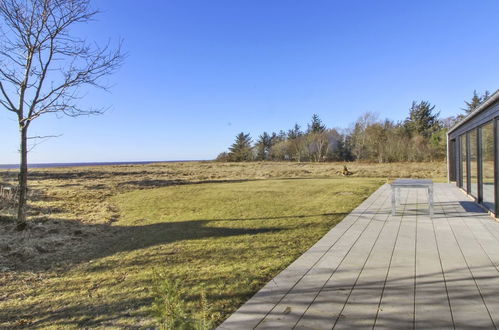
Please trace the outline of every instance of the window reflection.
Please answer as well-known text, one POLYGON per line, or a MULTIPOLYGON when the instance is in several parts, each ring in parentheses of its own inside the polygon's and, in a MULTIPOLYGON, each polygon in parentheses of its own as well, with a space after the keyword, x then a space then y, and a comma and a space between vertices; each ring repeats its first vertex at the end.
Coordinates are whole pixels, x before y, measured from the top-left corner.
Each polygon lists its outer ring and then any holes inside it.
POLYGON ((493 123, 491 122, 480 128, 481 132, 480 136, 481 140, 481 153, 482 177, 483 205, 489 209, 493 211, 495 206, 494 185, 494 138, 493 123))
POLYGON ((469 132, 469 136, 470 142, 469 147, 470 167, 469 169, 470 173, 470 177, 471 189, 470 194, 476 198, 478 198, 478 174, 477 151, 477 129, 474 129, 469 132))
POLYGON ((466 162, 467 157, 467 153, 466 134, 464 134, 460 136, 460 150, 461 170, 461 186, 466 192, 467 190, 467 160, 466 162))

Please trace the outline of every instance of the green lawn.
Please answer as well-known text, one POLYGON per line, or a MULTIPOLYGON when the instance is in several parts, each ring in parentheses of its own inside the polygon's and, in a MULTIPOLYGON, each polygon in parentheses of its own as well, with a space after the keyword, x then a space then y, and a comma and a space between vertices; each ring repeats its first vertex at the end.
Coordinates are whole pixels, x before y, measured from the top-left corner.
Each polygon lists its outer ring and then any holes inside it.
MULTIPOLYGON (((192 310, 198 310, 199 294, 204 291, 216 323, 220 322, 234 311, 269 280, 306 250, 382 184, 385 180, 377 178, 340 178, 318 179, 277 179, 218 183, 192 184, 128 192, 112 197, 111 202, 119 209, 120 218, 111 227, 116 234, 95 246, 88 245, 90 259, 44 271, 42 276, 33 271, 15 272, 21 280, 11 281, 0 299, 0 327, 19 325, 47 327, 105 327, 150 326, 154 321, 148 315, 153 296, 151 289, 153 269, 159 269, 167 273, 171 279, 179 279, 188 292, 187 303, 192 310)), ((88 224, 95 227, 104 225, 88 224)))

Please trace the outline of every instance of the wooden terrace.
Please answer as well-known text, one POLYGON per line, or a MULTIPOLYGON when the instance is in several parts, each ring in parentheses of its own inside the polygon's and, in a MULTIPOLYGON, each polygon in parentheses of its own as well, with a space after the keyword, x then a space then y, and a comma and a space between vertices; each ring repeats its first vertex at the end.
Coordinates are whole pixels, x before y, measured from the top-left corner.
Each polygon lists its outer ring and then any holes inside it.
POLYGON ((427 193, 420 189, 402 189, 401 203, 396 214, 392 217, 390 185, 382 186, 306 252, 265 286, 222 324, 219 329, 295 329, 433 328, 437 329, 478 328, 494 329, 499 325, 499 224, 453 184, 434 184, 434 217, 428 217, 427 193))

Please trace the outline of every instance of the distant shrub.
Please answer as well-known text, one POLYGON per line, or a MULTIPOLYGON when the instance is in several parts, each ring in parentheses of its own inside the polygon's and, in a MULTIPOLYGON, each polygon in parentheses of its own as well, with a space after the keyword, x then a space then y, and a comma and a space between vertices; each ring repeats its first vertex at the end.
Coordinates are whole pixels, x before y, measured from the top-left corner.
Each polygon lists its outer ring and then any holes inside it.
POLYGON ((159 325, 159 329, 170 330, 205 330, 213 328, 213 322, 209 317, 209 311, 206 296, 204 292, 201 293, 199 302, 201 310, 201 316, 197 317, 187 309, 184 299, 185 290, 181 288, 178 281, 172 281, 162 272, 154 271, 154 279, 153 290, 155 297, 152 307, 152 313, 159 325))
POLYGON ((12 210, 16 207, 17 203, 18 193, 17 187, 8 185, 0 184, 0 210, 12 210))
POLYGON ((229 154, 227 152, 223 152, 219 154, 216 159, 217 162, 229 162, 230 160, 229 154))

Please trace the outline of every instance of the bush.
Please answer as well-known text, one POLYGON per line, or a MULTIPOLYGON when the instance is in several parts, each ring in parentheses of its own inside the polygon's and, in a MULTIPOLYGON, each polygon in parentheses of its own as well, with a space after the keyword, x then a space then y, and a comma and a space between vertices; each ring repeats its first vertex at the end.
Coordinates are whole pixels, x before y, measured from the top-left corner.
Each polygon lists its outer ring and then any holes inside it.
POLYGON ((230 160, 229 154, 227 152, 223 152, 221 153, 216 157, 215 161, 220 162, 229 162, 230 160))
POLYGON ((157 319, 160 329, 171 330, 175 329, 182 330, 204 330, 212 328, 212 320, 208 319, 209 312, 205 293, 202 292, 199 300, 199 304, 201 309, 201 317, 196 317, 192 312, 187 309, 184 297, 185 292, 180 286, 178 281, 172 281, 162 272, 154 271, 154 279, 153 290, 155 297, 152 307, 152 314, 157 319))

